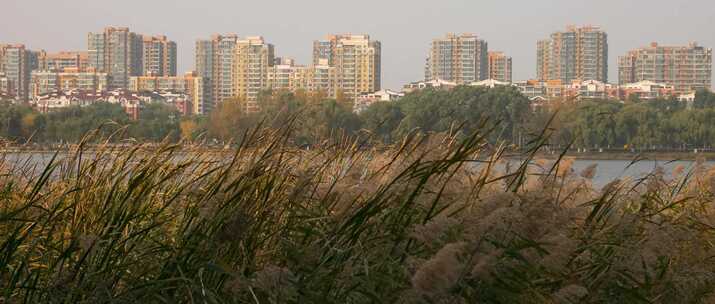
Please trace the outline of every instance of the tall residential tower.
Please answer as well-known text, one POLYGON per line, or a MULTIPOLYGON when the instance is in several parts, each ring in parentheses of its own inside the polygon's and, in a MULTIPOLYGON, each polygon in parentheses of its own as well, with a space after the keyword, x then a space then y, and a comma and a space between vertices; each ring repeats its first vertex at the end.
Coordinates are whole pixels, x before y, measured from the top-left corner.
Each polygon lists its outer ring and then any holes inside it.
POLYGON ((619 83, 623 85, 644 81, 650 81, 674 86, 676 93, 686 94, 701 89, 710 89, 712 77, 712 49, 703 47, 693 43, 687 46, 662 46, 653 42, 649 47, 640 48, 630 51, 624 56, 619 57, 619 83))
POLYGON ((488 52, 489 68, 489 79, 498 80, 498 81, 512 83, 512 58, 508 56, 501 52, 488 52))
POLYGON ((197 75, 205 80, 205 85, 209 87, 209 98, 208 106, 206 110, 210 112, 210 107, 216 103, 237 96, 235 85, 235 63, 237 42, 239 38, 233 33, 228 35, 213 35, 209 40, 198 40, 196 43, 196 60, 195 64, 197 75))
POLYGON ((569 83, 575 80, 595 80, 603 82, 608 82, 608 49, 607 34, 598 27, 590 26, 581 27, 569 26, 566 31, 553 33, 549 40, 542 40, 537 43, 537 76, 541 81, 554 80, 560 80, 565 83, 569 83))
POLYGON ((96 71, 107 73, 110 77, 110 87, 115 88, 127 88, 129 84, 129 77, 142 75, 143 69, 142 59, 143 47, 141 35, 130 32, 128 28, 107 27, 100 33, 88 33, 88 65, 96 69, 96 71))
POLYGON ((1 86, 4 88, 2 94, 13 97, 19 101, 27 101, 29 97, 29 85, 32 67, 32 62, 33 52, 26 49, 24 45, 6 45, 0 44, 0 74, 4 74, 5 84, 1 86))
POLYGON ((177 76, 177 46, 175 42, 168 40, 166 36, 143 36, 142 43, 142 61, 143 65, 142 74, 148 76, 177 76))
POLYGON ((268 88, 268 73, 270 68, 274 63, 274 46, 265 42, 264 37, 257 36, 248 38, 237 40, 235 66, 236 76, 235 80, 236 96, 246 101, 247 111, 252 112, 259 110, 256 101, 260 91, 268 88))
POLYGON ((489 78, 489 70, 488 47, 487 42, 480 39, 474 34, 463 34, 459 35, 449 34, 445 37, 432 40, 431 46, 425 69, 425 81, 440 80, 454 82, 458 84, 467 84, 489 78))
POLYGON ((371 40, 369 35, 348 35, 331 35, 322 40, 314 41, 313 62, 314 66, 326 65, 335 68, 335 91, 336 97, 342 97, 346 100, 354 100, 361 94, 379 91, 381 87, 381 43, 375 40, 371 40))

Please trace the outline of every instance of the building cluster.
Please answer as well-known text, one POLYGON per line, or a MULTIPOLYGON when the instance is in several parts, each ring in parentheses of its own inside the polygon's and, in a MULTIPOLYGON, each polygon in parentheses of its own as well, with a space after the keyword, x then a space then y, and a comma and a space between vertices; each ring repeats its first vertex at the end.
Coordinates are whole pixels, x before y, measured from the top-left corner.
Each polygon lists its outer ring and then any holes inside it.
POLYGON ((501 52, 489 52, 487 42, 472 34, 448 34, 443 38, 434 39, 431 44, 425 68, 425 81, 437 80, 437 79, 456 83, 460 85, 491 79, 508 82, 512 82, 512 59, 501 52))
MULTIPOLYGON (((20 102, 28 102, 41 111, 45 111, 72 105, 85 105, 97 102, 108 102, 117 99, 126 102, 118 102, 135 113, 145 102, 152 102, 147 96, 156 98, 152 101, 174 100, 165 96, 170 93, 186 95, 185 102, 193 102, 202 96, 196 97, 184 86, 181 90, 157 92, 153 95, 145 94, 143 98, 133 98, 141 95, 137 92, 128 93, 133 78, 152 77, 176 78, 177 68, 177 44, 163 36, 151 36, 134 33, 127 28, 109 27, 100 32, 87 34, 87 49, 83 51, 64 51, 56 53, 49 53, 43 50, 37 51, 26 49, 24 45, 0 45, 0 91, 5 96, 20 102), (132 104, 131 100, 138 101, 132 104)), ((186 107, 187 113, 191 113, 196 105, 186 107)))
POLYGON ((650 46, 630 51, 624 56, 619 57, 619 84, 624 85, 644 81, 650 81, 674 86, 677 93, 686 94, 701 89, 710 88, 712 73, 712 49, 705 48, 694 43, 687 46, 661 46, 653 42, 650 46))
POLYGON ((625 100, 635 95, 639 98, 645 99, 688 96, 701 89, 710 89, 712 78, 712 50, 693 43, 687 46, 659 46, 656 42, 647 47, 635 49, 618 58, 619 79, 617 84, 609 84, 608 79, 608 41, 606 32, 595 26, 574 27, 570 26, 566 31, 553 33, 549 39, 537 42, 537 80, 516 83, 528 96, 548 99, 557 98, 607 98, 625 100))
POLYGON ((196 44, 196 68, 198 76, 207 80, 211 98, 215 103, 234 98, 244 100, 250 112, 258 109, 256 101, 260 92, 268 89, 275 90, 303 91, 322 94, 330 98, 353 100, 362 93, 380 91, 381 59, 381 45, 379 41, 371 40, 368 35, 332 35, 313 43, 313 62, 308 66, 296 64, 294 60, 275 56, 275 47, 265 41, 263 37, 251 37, 241 38, 235 35, 216 35, 207 40, 199 40, 196 44))
POLYGON ((330 35, 321 40, 314 40, 312 61, 306 65, 297 64, 292 58, 277 56, 276 47, 260 36, 217 35, 195 41, 195 69, 182 75, 177 73, 177 44, 166 37, 137 34, 124 27, 107 27, 103 31, 87 34, 87 50, 52 53, 29 50, 23 45, 0 44, 0 98, 30 103, 44 110, 75 104, 83 105, 94 101, 103 102, 124 96, 128 108, 136 100, 138 105, 153 99, 173 104, 184 114, 206 114, 219 103, 231 99, 241 100, 247 111, 258 111, 260 93, 273 90, 300 92, 352 102, 356 111, 361 111, 374 102, 395 100, 412 91, 428 88, 445 89, 460 85, 485 86, 512 85, 533 100, 606 98, 624 100, 633 98, 648 99, 671 97, 691 98, 696 90, 710 89, 712 78, 712 50, 693 43, 686 46, 664 46, 654 43, 649 46, 632 50, 618 58, 618 83, 613 85, 608 78, 608 34, 596 26, 570 27, 536 43, 536 77, 532 80, 513 82, 511 57, 502 52, 489 50, 487 41, 474 34, 451 34, 431 40, 424 70, 424 80, 406 85, 400 93, 381 88, 381 43, 365 35, 330 35))
MULTIPOLYGON (((513 82, 512 77, 512 59, 501 52, 489 52, 487 42, 472 34, 450 34, 432 41, 426 63, 424 81, 407 84, 402 91, 406 93, 427 88, 438 89, 449 89, 459 85, 481 86, 492 87, 502 85, 514 86, 536 103, 551 100, 613 99, 618 100, 673 98, 685 101, 693 101, 695 91, 711 88, 712 76, 712 49, 700 46, 695 43, 685 46, 662 46, 654 43, 647 47, 632 50, 618 60, 619 79, 617 84, 609 83, 608 75, 609 67, 608 34, 597 26, 569 27, 565 30, 552 33, 548 39, 537 41, 536 79, 513 82)), ((364 94, 360 103, 361 108, 370 103, 385 99, 369 94, 364 94)))
POLYGON ((119 104, 132 119, 138 119, 142 107, 149 103, 159 102, 174 106, 181 115, 189 115, 191 112, 191 103, 190 99, 187 95, 180 93, 164 92, 132 91, 120 89, 116 89, 108 91, 88 91, 72 90, 49 93, 37 96, 32 105, 41 113, 48 113, 60 109, 75 106, 86 106, 98 103, 119 104))
POLYGON ((121 27, 107 27, 103 31, 87 34, 87 51, 51 53, 30 51, 23 45, 0 45, 0 96, 50 109, 72 104, 71 100, 80 105, 88 104, 87 98, 97 98, 97 102, 104 102, 111 92, 155 93, 151 96, 178 94, 185 96, 188 104, 185 112, 191 114, 204 114, 212 110, 217 103, 230 99, 241 99, 249 112, 259 110, 257 102, 260 93, 267 90, 302 91, 340 100, 355 101, 363 94, 378 92, 381 88, 381 44, 366 35, 332 35, 313 43, 313 61, 308 65, 301 65, 289 58, 276 56, 275 46, 259 36, 241 37, 233 34, 213 36, 209 39, 197 40, 195 47, 195 70, 182 75, 177 75, 177 44, 166 37, 138 34, 121 27))

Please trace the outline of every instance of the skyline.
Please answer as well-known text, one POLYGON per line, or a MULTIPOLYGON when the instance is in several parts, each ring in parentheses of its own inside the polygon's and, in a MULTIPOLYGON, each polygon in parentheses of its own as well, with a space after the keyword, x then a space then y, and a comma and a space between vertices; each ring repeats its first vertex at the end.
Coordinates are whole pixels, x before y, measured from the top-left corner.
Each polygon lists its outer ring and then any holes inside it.
MULTIPOLYGON (((41 1, 46 9, 38 10, 18 0, 11 0, 3 5, 8 16, 0 21, 0 41, 7 43, 22 43, 32 50, 44 49, 48 52, 86 50, 86 34, 110 26, 125 26, 136 32, 151 35, 164 35, 178 43, 179 73, 194 70, 194 41, 215 34, 235 33, 241 36, 260 35, 276 47, 276 56, 295 58, 297 63, 307 65, 311 62, 312 42, 333 33, 369 34, 372 38, 382 42, 383 69, 382 74, 384 88, 398 89, 405 83, 421 80, 431 40, 447 33, 473 33, 489 42, 489 51, 500 51, 513 58, 514 81, 536 78, 536 42, 549 36, 552 32, 564 30, 570 24, 599 26, 609 34, 609 79, 614 83, 618 78, 617 59, 629 50, 657 42, 663 45, 683 45, 693 41, 710 48, 715 47, 715 28, 708 24, 715 16, 715 4, 701 0, 678 3, 663 0, 649 1, 647 8, 634 1, 626 4, 611 0, 601 1, 597 7, 584 2, 553 0, 518 4, 525 7, 509 11, 510 4, 488 1, 484 3, 467 3, 463 1, 446 1, 439 9, 421 4, 427 1, 400 1, 385 3, 372 0, 360 2, 361 7, 351 7, 355 12, 330 14, 329 1, 317 0, 310 5, 303 3, 286 3, 276 8, 267 3, 243 4, 220 0, 211 0, 194 3, 182 0, 173 2, 161 1, 146 3, 135 0, 123 1, 121 7, 81 0, 60 3, 41 1), (49 12, 55 18, 73 16, 71 21, 60 20, 51 26, 19 25, 24 20, 44 20, 49 12), (189 23, 191 14, 207 17, 189 23), (246 10, 258 13, 240 14, 246 10)), ((332 5, 335 11, 341 11, 338 6, 332 5)))

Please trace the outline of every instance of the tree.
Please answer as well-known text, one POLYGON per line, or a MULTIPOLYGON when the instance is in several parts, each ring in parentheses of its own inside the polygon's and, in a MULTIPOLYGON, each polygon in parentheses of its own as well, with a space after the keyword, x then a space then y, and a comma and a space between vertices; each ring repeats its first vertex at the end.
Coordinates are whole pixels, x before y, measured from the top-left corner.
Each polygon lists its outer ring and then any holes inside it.
POLYGON ((70 107, 46 114, 46 124, 45 131, 43 135, 46 141, 53 142, 63 141, 68 142, 78 142, 85 135, 89 132, 98 128, 104 126, 100 131, 100 136, 108 137, 114 132, 130 123, 129 118, 121 105, 106 103, 98 103, 84 107, 70 107))
POLYGON ((196 121, 192 119, 184 119, 180 122, 180 126, 181 138, 189 140, 193 139, 198 129, 198 125, 196 121))
POLYGON ((138 139, 158 142, 167 139, 174 141, 178 140, 180 136, 180 130, 179 126, 180 120, 180 114, 178 110, 172 106, 157 102, 146 104, 140 111, 138 121, 133 122, 130 128, 130 135, 138 139))
POLYGON ((396 102, 376 102, 371 105, 360 114, 360 118, 363 122, 363 127, 382 139, 383 143, 391 143, 393 140, 393 136, 405 116, 399 106, 396 102))
POLYGON ((607 147, 617 144, 617 133, 615 127, 615 116, 620 110, 622 106, 620 103, 607 101, 583 101, 574 108, 576 109, 563 118, 568 120, 563 126, 571 131, 574 142, 577 147, 592 148, 607 147))
POLYGON ((346 135, 351 136, 357 133, 361 127, 361 120, 352 110, 348 105, 339 102, 335 100, 326 100, 317 104, 311 104, 307 105, 301 110, 298 123, 296 127, 296 143, 300 145, 308 145, 315 144, 322 140, 335 138, 346 135))
POLYGON ((695 99, 693 103, 693 106, 700 109, 705 108, 710 108, 715 107, 715 94, 707 90, 702 89, 704 90, 698 90, 695 95, 695 99))
POLYGON ((529 100, 515 88, 507 86, 493 88, 461 86, 451 90, 437 90, 429 89, 409 94, 398 102, 405 117, 399 128, 400 135, 404 135, 417 128, 423 132, 442 132, 451 130, 455 126, 461 125, 463 133, 469 133, 480 127, 483 121, 488 121, 489 125, 498 127, 497 131, 492 134, 491 140, 501 139, 514 141, 517 135, 523 132, 531 113, 529 100))
POLYGON ((210 137, 226 142, 233 140, 240 140, 240 137, 246 129, 253 127, 258 121, 257 117, 244 112, 245 106, 242 100, 236 98, 221 102, 211 113, 207 122, 207 130, 210 137))
POLYGON ((21 140, 23 135, 23 117, 26 112, 27 114, 28 108, 26 107, 18 106, 10 104, 6 104, 6 105, 0 113, 0 121, 1 125, 0 129, 3 137, 7 138, 11 140, 21 140))

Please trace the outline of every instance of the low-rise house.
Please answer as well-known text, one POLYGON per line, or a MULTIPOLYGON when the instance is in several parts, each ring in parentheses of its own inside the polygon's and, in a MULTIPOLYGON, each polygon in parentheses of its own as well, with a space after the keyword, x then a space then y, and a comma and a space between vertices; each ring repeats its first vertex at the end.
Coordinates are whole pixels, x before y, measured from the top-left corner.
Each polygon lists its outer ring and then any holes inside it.
POLYGON ((677 99, 682 102, 686 102, 690 103, 694 102, 696 97, 696 93, 694 92, 690 92, 692 93, 678 95, 677 99))
POLYGON ((396 101, 403 97, 404 97, 405 93, 401 92, 397 92, 389 90, 381 90, 373 93, 363 94, 358 97, 354 105, 354 112, 359 113, 366 109, 372 104, 376 102, 385 101, 389 102, 392 101, 396 101))
POLYGON ((32 106, 42 113, 46 113, 69 107, 78 106, 82 107, 98 103, 108 103, 121 105, 129 117, 133 119, 138 119, 142 108, 149 103, 159 102, 174 106, 183 115, 187 115, 192 114, 193 107, 187 94, 171 92, 135 92, 124 90, 103 91, 97 92, 91 91, 71 90, 69 91, 58 91, 35 96, 31 102, 32 106))
POLYGON ((473 82, 469 85, 471 86, 482 87, 494 88, 498 86, 510 86, 511 84, 510 82, 506 82, 493 79, 488 79, 486 80, 479 81, 473 82))
POLYGON ((448 90, 453 88, 458 85, 454 82, 437 79, 436 80, 415 82, 405 85, 403 89, 403 93, 408 93, 429 88, 436 89, 444 89, 448 90))
POLYGON ((635 82, 637 83, 625 84, 620 86, 619 97, 623 100, 628 100, 634 97, 643 100, 647 100, 672 97, 676 96, 675 87, 670 85, 648 81, 635 82))
POLYGON ((587 99, 598 99, 602 100, 611 99, 618 99, 619 95, 619 91, 618 86, 595 80, 589 80, 585 81, 573 81, 570 85, 565 87, 565 93, 562 97, 571 98, 576 98, 580 100, 587 99))

